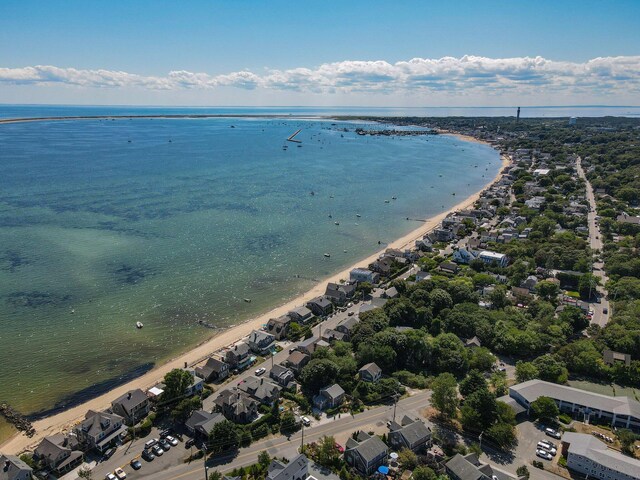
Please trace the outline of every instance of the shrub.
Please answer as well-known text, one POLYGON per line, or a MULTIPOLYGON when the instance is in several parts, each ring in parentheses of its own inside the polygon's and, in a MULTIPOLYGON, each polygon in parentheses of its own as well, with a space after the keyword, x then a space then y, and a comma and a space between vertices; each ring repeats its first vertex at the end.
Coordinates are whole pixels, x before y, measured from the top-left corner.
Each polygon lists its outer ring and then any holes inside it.
POLYGON ((562 467, 567 468, 567 459, 564 457, 560 457, 558 461, 558 465, 562 467))
POLYGON ((571 423, 572 422, 572 418, 569 415, 565 414, 560 414, 558 417, 559 420, 563 423, 567 425, 571 423))

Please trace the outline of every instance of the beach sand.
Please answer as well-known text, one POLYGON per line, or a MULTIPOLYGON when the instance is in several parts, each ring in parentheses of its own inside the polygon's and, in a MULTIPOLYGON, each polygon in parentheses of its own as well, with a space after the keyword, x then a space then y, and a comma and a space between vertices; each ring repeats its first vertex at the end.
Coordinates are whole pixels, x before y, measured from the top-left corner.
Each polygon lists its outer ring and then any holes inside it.
MULTIPOLYGON (((130 390, 138 388, 145 390, 162 380, 165 374, 174 368, 182 368, 185 364, 192 365, 200 362, 215 352, 229 346, 247 336, 253 330, 258 329, 270 319, 283 315, 313 298, 324 294, 327 283, 349 279, 349 272, 354 268, 370 264, 387 248, 403 249, 414 247, 416 241, 439 225, 449 213, 469 207, 478 200, 483 190, 499 179, 502 171, 510 161, 506 155, 501 155, 502 167, 495 177, 481 190, 471 195, 448 210, 428 219, 418 228, 389 244, 383 249, 359 261, 347 268, 325 279, 305 293, 282 305, 258 317, 228 329, 186 353, 175 358, 157 367, 145 374, 108 392, 72 408, 33 423, 36 433, 31 439, 19 433, 0 445, 0 450, 7 454, 17 454, 27 450, 31 450, 46 436, 69 430, 84 417, 87 410, 103 410, 110 407, 112 401, 130 390)), ((441 132, 471 142, 486 143, 477 139, 448 132, 441 132)))

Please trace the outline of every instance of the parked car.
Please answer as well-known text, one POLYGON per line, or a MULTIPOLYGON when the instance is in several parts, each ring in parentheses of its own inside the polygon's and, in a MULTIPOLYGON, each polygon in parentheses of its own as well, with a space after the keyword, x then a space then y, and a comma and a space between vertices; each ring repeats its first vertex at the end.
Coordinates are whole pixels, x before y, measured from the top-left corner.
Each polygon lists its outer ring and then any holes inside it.
POLYGON ((259 376, 265 373, 267 368, 261 367, 255 371, 255 375, 259 376))
POLYGON ((161 456, 163 455, 164 451, 159 445, 154 445, 152 448, 153 453, 157 456, 161 456))
POLYGON ((344 453, 344 447, 343 447, 339 444, 336 442, 335 445, 335 447, 341 454, 344 453))
POLYGON ((543 441, 539 442, 547 446, 546 448, 550 450, 553 449, 557 450, 557 445, 550 441, 546 440, 541 440, 543 441))
POLYGON ((169 428, 161 431, 159 435, 161 439, 164 438, 165 438, 170 435, 171 435, 173 429, 169 428))
POLYGON ((195 444, 195 440, 193 438, 189 438, 184 444, 185 448, 189 448, 193 446, 195 444))
POLYGON ((560 439, 561 437, 561 433, 554 429, 550 428, 545 428, 545 432, 547 435, 557 439, 560 439))
POLYGON ((536 455, 541 458, 548 460, 552 460, 553 457, 552 456, 549 452, 546 451, 541 449, 537 449, 536 451, 536 455))
POLYGON ((171 436, 167 436, 165 440, 172 446, 177 446, 178 444, 178 440, 175 438, 171 436))
POLYGON ((118 480, 125 480, 127 476, 126 473, 121 469, 123 468, 117 467, 114 472, 118 480))
POLYGON ((137 459, 133 459, 132 461, 131 459, 130 465, 134 470, 138 470, 142 467, 142 463, 138 460, 137 459))
POLYGON ((153 438, 145 443, 144 447, 145 449, 149 449, 156 445, 158 441, 157 439, 153 438))
POLYGON ((105 480, 117 480, 117 478, 113 473, 109 473, 105 476, 105 480))
POLYGON ((311 422, 309 418, 305 416, 301 417, 301 422, 306 426, 310 426, 311 422))
POLYGON ((158 443, 161 448, 166 452, 166 451, 170 450, 171 446, 169 442, 165 439, 160 439, 158 443))
POLYGON ((153 461, 153 460, 155 457, 154 453, 149 449, 144 449, 146 450, 143 450, 141 457, 148 462, 153 461))
POLYGON ((555 448, 548 444, 544 442, 538 442, 537 445, 538 448, 547 451, 553 455, 554 455, 558 452, 557 451, 555 448))
POLYGON ((115 453, 116 449, 117 448, 110 448, 104 452, 102 460, 104 461, 109 459, 115 453))
POLYGON ((608 314, 608 310, 607 308, 603 308, 603 314, 608 314))

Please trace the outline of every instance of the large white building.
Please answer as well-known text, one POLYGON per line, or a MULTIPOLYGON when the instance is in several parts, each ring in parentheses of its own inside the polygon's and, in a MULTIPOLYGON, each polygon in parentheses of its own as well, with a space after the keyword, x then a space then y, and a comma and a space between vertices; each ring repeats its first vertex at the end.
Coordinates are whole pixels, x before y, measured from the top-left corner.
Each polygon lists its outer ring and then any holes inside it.
POLYGON ((605 422, 617 427, 628 428, 638 431, 640 430, 640 402, 625 396, 613 397, 539 380, 532 380, 509 387, 509 395, 528 410, 531 403, 542 396, 554 399, 560 411, 568 413, 581 420, 604 423, 605 422))
POLYGON ((567 459, 568 468, 593 478, 607 480, 640 480, 640 461, 622 454, 610 448, 605 444, 591 435, 571 432, 566 432, 562 439, 562 453, 567 459))
POLYGON ((508 257, 504 254, 491 251, 481 251, 477 257, 488 264, 496 263, 501 267, 506 267, 508 263, 508 257))

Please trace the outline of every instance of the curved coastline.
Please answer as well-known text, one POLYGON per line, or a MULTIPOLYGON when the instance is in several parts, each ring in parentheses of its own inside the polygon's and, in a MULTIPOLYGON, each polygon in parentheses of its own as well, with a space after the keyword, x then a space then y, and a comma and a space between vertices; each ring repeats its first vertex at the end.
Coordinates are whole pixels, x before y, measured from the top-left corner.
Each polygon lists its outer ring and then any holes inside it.
MULTIPOLYGON (((18 453, 34 446, 45 436, 66 430, 82 418, 88 409, 103 409, 109 407, 111 400, 134 388, 146 389, 158 382, 170 369, 182 367, 185 363, 192 365, 199 363, 214 352, 232 344, 249 334, 251 330, 259 328, 271 318, 279 316, 314 297, 323 294, 327 284, 347 277, 350 270, 355 267, 370 263, 378 257, 382 249, 362 259, 345 269, 322 280, 307 292, 265 313, 236 326, 228 328, 215 337, 201 343, 190 350, 154 368, 148 372, 128 382, 73 407, 33 422, 37 434, 30 438, 18 433, 14 435, 0 446, 6 453, 18 453)), ((494 178, 489 181, 482 189, 474 193, 448 210, 428 219, 418 228, 389 244, 384 248, 402 248, 413 247, 415 240, 423 236, 437 226, 445 216, 454 211, 462 209, 474 203, 485 189, 499 178, 504 168, 509 162, 507 155, 501 155, 502 166, 494 178)), ((240 117, 285 118, 334 118, 332 117, 319 117, 280 115, 149 115, 139 116, 126 116, 47 117, 0 120, 0 123, 18 123, 36 121, 51 121, 144 118, 174 118, 178 119, 240 117)), ((462 140, 485 143, 479 140, 443 130, 441 134, 454 136, 462 140)))

